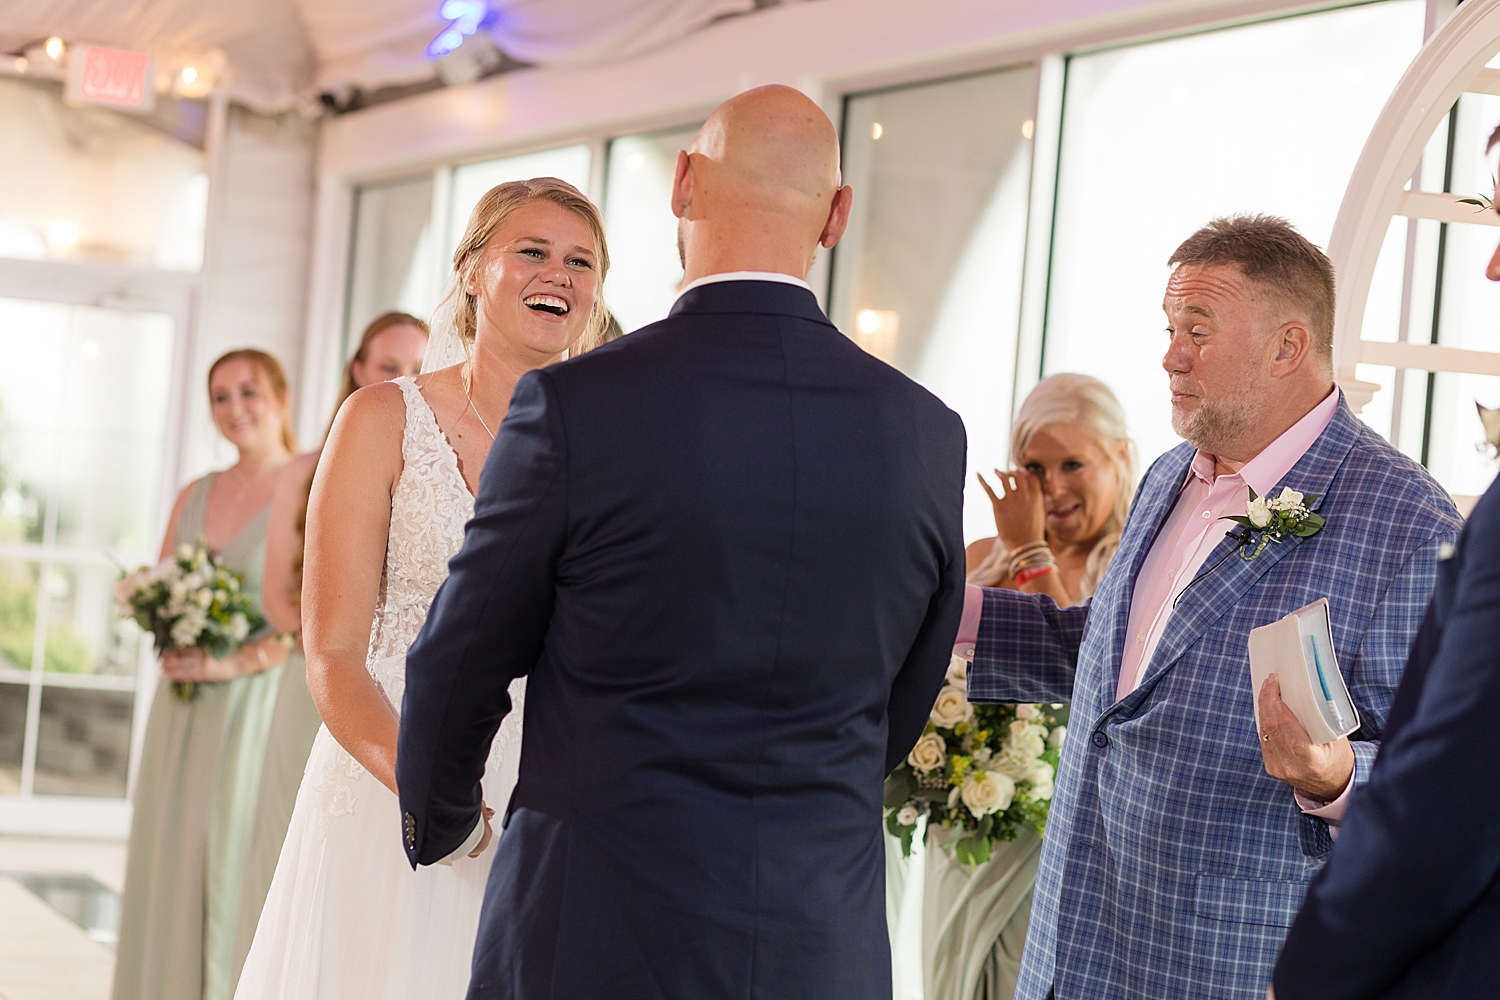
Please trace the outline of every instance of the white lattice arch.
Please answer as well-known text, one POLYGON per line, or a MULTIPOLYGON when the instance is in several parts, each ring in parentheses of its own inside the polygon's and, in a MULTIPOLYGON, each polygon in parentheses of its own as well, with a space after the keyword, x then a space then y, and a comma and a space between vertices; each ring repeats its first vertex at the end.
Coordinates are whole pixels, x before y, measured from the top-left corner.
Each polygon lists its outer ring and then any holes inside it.
POLYGON ((1367 140, 1344 197, 1328 247, 1338 275, 1338 305, 1334 339, 1336 372, 1352 407, 1358 412, 1378 387, 1355 378, 1355 365, 1362 363, 1420 370, 1500 375, 1500 353, 1459 349, 1435 345, 1361 340, 1366 304, 1376 264, 1393 215, 1452 223, 1500 226, 1500 215, 1456 203, 1459 196, 1405 189, 1433 132, 1463 92, 1500 94, 1500 71, 1485 68, 1500 49, 1500 0, 1468 0, 1430 37, 1392 93, 1367 140))

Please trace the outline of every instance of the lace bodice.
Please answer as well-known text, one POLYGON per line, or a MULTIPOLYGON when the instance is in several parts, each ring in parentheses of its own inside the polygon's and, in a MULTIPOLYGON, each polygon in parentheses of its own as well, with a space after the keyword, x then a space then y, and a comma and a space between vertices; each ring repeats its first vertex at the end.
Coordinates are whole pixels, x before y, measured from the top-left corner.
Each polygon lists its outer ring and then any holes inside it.
MULTIPOLYGON (((412 377, 394 379, 406 402, 406 421, 402 444, 403 469, 393 492, 387 552, 366 666, 399 713, 405 685, 405 653, 420 631, 436 592, 448 574, 448 563, 462 545, 465 525, 473 513, 474 503, 455 456, 433 413, 412 377)), ((511 692, 515 703, 497 736, 491 759, 496 760, 504 744, 518 743, 524 681, 516 681, 511 692)))
MULTIPOLYGON (((474 503, 454 454, 424 397, 410 377, 395 379, 406 401, 406 419, 402 445, 403 469, 393 492, 387 552, 366 664, 385 687, 386 679, 377 672, 378 661, 403 655, 419 633, 435 594, 447 575, 448 563, 462 545, 465 524, 473 514, 474 503)), ((399 707, 400 691, 386 690, 394 705, 399 707)))

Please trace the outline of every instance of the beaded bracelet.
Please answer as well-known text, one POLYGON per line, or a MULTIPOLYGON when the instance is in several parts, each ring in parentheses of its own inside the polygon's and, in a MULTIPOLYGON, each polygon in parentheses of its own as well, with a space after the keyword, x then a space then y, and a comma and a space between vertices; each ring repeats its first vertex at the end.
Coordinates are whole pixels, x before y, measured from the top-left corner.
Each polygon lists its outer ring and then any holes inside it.
POLYGON ((1057 570, 1055 564, 1046 564, 1028 567, 1013 575, 1013 580, 1018 587, 1032 580, 1057 570))
POLYGON ((1023 546, 1012 554, 1008 567, 1013 578, 1018 574, 1032 568, 1044 566, 1055 566, 1055 562, 1049 547, 1043 541, 1023 546))

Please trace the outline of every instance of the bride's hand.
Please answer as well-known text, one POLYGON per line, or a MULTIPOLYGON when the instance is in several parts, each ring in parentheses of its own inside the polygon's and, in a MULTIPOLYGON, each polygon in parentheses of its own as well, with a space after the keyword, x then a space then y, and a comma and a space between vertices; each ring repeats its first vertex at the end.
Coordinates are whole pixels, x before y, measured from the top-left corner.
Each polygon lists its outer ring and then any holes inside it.
POLYGON ((482 812, 481 821, 484 825, 484 832, 478 845, 467 856, 471 858, 476 858, 484 852, 493 838, 493 829, 490 821, 496 812, 482 802, 481 806, 482 812))

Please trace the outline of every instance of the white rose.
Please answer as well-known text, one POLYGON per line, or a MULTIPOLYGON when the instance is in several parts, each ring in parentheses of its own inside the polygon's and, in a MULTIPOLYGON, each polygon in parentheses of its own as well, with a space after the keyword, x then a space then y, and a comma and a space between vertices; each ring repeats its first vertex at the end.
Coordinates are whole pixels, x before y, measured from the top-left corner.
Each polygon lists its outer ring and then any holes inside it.
POLYGON ((190 544, 184 543, 179 545, 176 551, 176 557, 181 560, 186 561, 193 559, 194 549, 190 544))
POLYGON ((1259 497, 1248 504, 1247 515, 1252 524, 1258 528, 1264 528, 1269 522, 1271 518, 1271 512, 1264 497, 1259 497))
POLYGON ((199 589, 196 594, 195 598, 199 606, 206 609, 211 606, 213 599, 213 592, 209 589, 205 587, 199 589))
POLYGON ((1051 799, 1054 789, 1054 774, 1051 765, 1043 761, 1038 761, 1028 779, 1031 785, 1031 798, 1041 801, 1046 801, 1051 799))
POLYGON ((977 819, 1006 809, 1014 798, 1015 784, 1011 778, 1003 774, 986 771, 978 771, 967 777, 960 789, 960 797, 963 803, 977 819))
POLYGON ((1304 494, 1291 489, 1290 487, 1284 487, 1280 494, 1277 498, 1277 502, 1282 510, 1290 510, 1301 506, 1304 500, 1304 494))
POLYGON ((1017 781, 1026 779, 1036 758, 1012 754, 1008 750, 996 756, 988 763, 988 769, 1005 775, 1017 781))
POLYGON ((972 757, 976 764, 983 765, 987 763, 993 756, 993 751, 987 747, 981 747, 973 752, 972 757))
POLYGON ((1042 715, 1040 709, 1035 704, 1020 704, 1016 706, 1016 714, 1018 720, 1033 720, 1038 718, 1042 715))
POLYGON ((961 723, 969 720, 973 714, 973 707, 967 702, 965 689, 949 684, 940 691, 930 715, 932 722, 939 727, 951 729, 961 723))
POLYGON ((206 622, 200 611, 196 614, 189 612, 184 614, 173 624, 170 634, 173 645, 180 648, 187 648, 195 645, 206 622))
POLYGON ((241 642, 247 637, 249 630, 248 622, 244 614, 237 613, 232 616, 230 626, 230 634, 235 642, 241 642))
POLYGON ((901 808, 897 815, 897 823, 903 826, 911 826, 915 825, 919 817, 919 812, 915 804, 909 802, 901 808))
POLYGON ((947 682, 954 685, 962 685, 966 683, 966 674, 968 663, 964 658, 956 655, 951 656, 946 678, 947 682))
POLYGON ((938 733, 927 733, 922 736, 909 754, 907 760, 912 767, 920 772, 927 773, 943 767, 946 761, 946 742, 938 733))
POLYGON ((1064 741, 1067 730, 1067 726, 1059 726, 1050 733, 1046 741, 1048 747, 1055 748, 1061 747, 1064 741))

